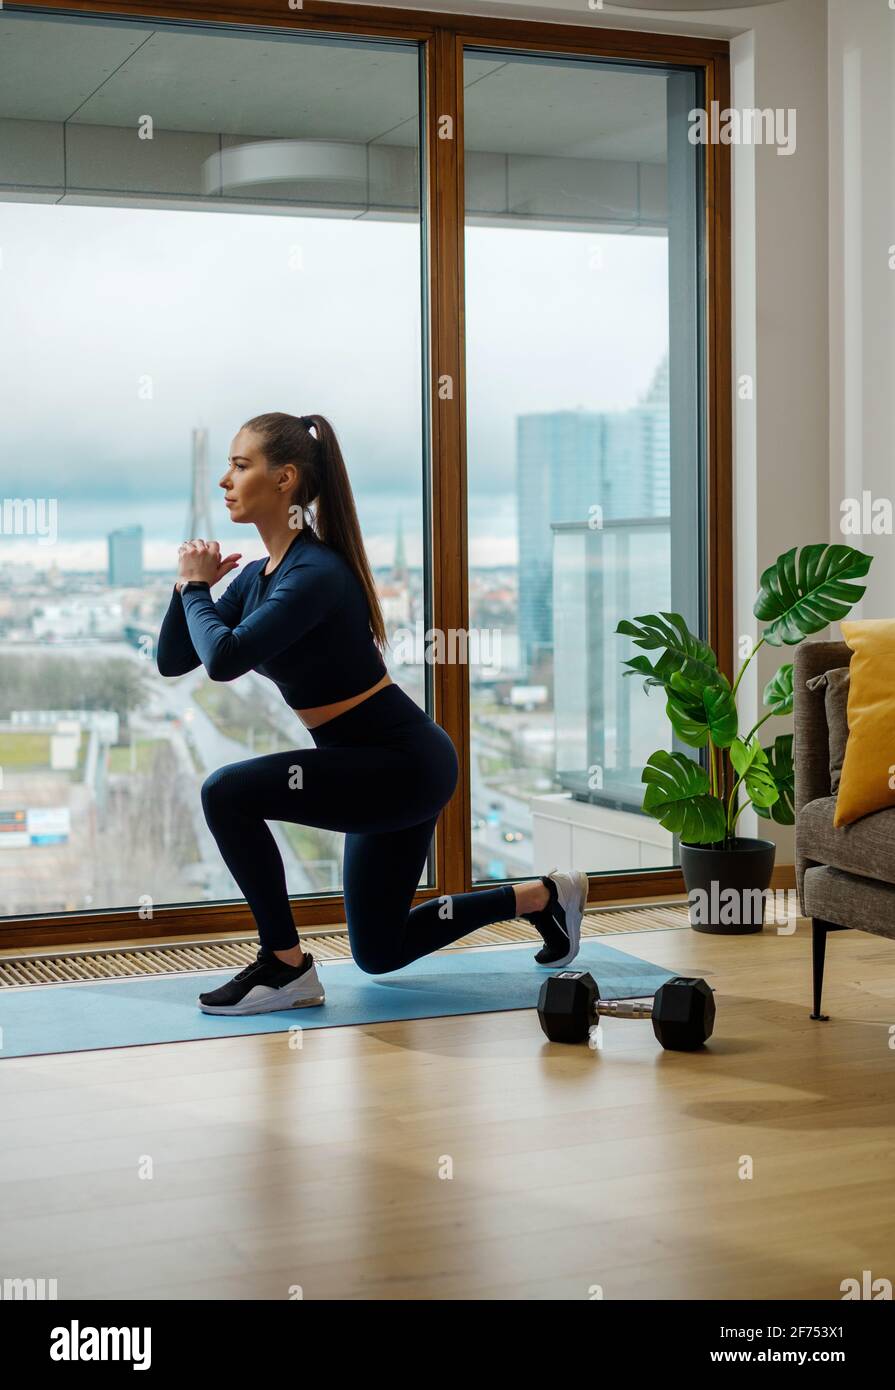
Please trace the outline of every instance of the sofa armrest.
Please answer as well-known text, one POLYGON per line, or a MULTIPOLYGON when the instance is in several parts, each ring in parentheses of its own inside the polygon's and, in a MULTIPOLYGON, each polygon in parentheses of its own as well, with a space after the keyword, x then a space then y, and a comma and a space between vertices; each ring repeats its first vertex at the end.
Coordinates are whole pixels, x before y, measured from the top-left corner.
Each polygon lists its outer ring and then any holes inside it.
POLYGON ((793 695, 794 740, 793 751, 795 780, 794 805, 796 816, 807 802, 831 794, 829 768, 829 733, 826 715, 824 687, 809 691, 806 685, 807 680, 830 669, 849 665, 853 650, 843 641, 804 641, 796 648, 794 660, 793 695))
POLYGON ((805 681, 830 669, 850 665, 852 650, 844 641, 804 641, 796 649, 794 657, 793 694, 794 741, 793 745, 796 882, 800 909, 803 913, 803 882, 806 868, 823 861, 811 859, 811 847, 800 834, 799 819, 801 810, 807 802, 831 795, 829 764, 829 732, 827 724, 824 687, 809 691, 805 681))

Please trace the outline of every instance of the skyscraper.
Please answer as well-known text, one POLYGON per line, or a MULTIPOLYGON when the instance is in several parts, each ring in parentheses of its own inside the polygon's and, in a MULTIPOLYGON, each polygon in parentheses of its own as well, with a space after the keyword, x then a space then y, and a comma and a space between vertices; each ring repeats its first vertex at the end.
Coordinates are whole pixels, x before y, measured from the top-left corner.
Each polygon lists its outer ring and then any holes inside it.
POLYGON ((523 415, 517 419, 517 491, 519 538, 519 616, 520 660, 527 671, 553 646, 552 586, 553 582, 553 523, 593 521, 669 515, 670 501, 668 362, 667 353, 658 366, 650 385, 636 406, 621 412, 558 411, 523 415))
POLYGON ((408 584, 408 576, 401 514, 399 513, 397 519, 397 525, 394 557, 392 571, 392 578, 396 583, 408 584))
POLYGON ((108 547, 108 584, 113 587, 142 587, 144 582, 143 573, 143 529, 141 525, 133 525, 110 532, 107 539, 108 547))
POLYGON ((212 535, 208 477, 208 431, 204 428, 192 428, 192 439, 191 497, 186 528, 185 539, 207 538, 212 535))

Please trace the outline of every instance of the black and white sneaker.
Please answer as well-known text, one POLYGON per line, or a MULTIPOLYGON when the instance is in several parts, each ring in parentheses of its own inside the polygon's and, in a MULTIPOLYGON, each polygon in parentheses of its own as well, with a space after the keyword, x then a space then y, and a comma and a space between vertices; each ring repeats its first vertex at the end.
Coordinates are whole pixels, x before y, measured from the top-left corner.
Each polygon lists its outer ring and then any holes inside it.
POLYGON ((564 966, 572 961, 579 952, 581 922, 587 899, 588 879, 584 871, 559 872, 556 868, 539 877, 548 889, 550 900, 545 908, 538 912, 521 914, 525 920, 532 922, 543 938, 545 945, 535 956, 536 963, 553 967, 564 966))
POLYGON ((301 966, 291 966, 262 946, 254 962, 243 969, 229 982, 214 990, 199 994, 197 1002, 203 1012, 221 1015, 247 1015, 323 1004, 325 1000, 324 988, 318 976, 313 956, 307 951, 301 966))

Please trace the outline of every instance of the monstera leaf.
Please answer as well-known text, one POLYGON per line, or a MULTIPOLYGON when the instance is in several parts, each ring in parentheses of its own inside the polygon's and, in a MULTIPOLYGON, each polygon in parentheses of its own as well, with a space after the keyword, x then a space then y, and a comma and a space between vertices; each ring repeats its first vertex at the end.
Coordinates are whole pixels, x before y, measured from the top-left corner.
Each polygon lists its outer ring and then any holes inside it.
POLYGON ((760 588, 753 609, 756 617, 770 624, 761 635, 772 646, 795 645, 809 635, 844 617, 865 592, 865 586, 846 582, 867 575, 873 557, 846 545, 817 543, 803 547, 796 562, 797 547, 789 550, 762 574, 760 588))
POLYGON ((662 649, 662 655, 654 667, 646 656, 636 656, 625 662, 631 669, 622 673, 626 676, 638 672, 647 676, 644 689, 661 683, 667 689, 672 673, 678 671, 687 679, 713 685, 720 676, 715 655, 710 646, 689 631, 683 618, 679 614, 662 611, 660 615, 650 614, 640 615, 632 621, 622 619, 615 630, 617 634, 630 635, 638 646, 650 650, 662 649))
POLYGON ((667 830, 690 844, 715 843, 724 838, 726 826, 725 810, 720 800, 711 794, 708 773, 703 767, 683 754, 659 750, 651 755, 642 771, 641 780, 647 784, 643 801, 643 810, 655 818, 667 830))
POLYGON ((754 737, 747 745, 740 739, 735 739, 730 748, 730 760, 756 809, 772 805, 779 798, 779 792, 768 765, 768 761, 764 750, 754 737))
POLYGON ((643 690, 648 693, 650 687, 658 686, 666 688, 670 675, 677 668, 673 660, 667 659, 667 654, 663 654, 655 668, 646 656, 636 656, 624 662, 632 669, 621 672, 623 676, 629 676, 639 672, 646 677, 643 683, 643 690))
POLYGON ((790 825, 795 821, 793 804, 794 792, 793 734, 780 734, 776 739, 774 745, 765 750, 767 756, 769 769, 779 792, 779 797, 769 809, 756 803, 756 810, 762 817, 771 819, 779 824, 790 825))
POLYGON ((717 684, 707 684, 690 681, 678 671, 671 674, 668 686, 668 698, 666 711, 674 729, 683 742, 696 747, 704 746, 710 737, 717 748, 729 747, 738 732, 738 715, 730 684, 723 673, 717 672, 717 684))
MULTIPOLYGON (((664 611, 618 622, 615 633, 629 636, 643 651, 660 652, 655 662, 641 653, 624 662, 624 675, 641 674, 646 694, 655 685, 666 692, 666 713, 679 740, 694 747, 709 746, 711 768, 715 768, 714 751, 726 748, 739 779, 728 798, 726 764, 722 755, 720 784, 713 789, 708 770, 684 754, 662 750, 652 754, 642 772, 645 789, 642 809, 685 843, 729 846, 736 841, 737 797, 741 786, 760 816, 784 824, 794 824, 793 734, 780 735, 770 748, 762 748, 754 734, 770 716, 792 714, 794 664, 784 664, 764 687, 763 698, 767 712, 747 740, 739 736, 735 693, 745 666, 732 687, 710 646, 690 632, 681 615, 664 611)), ((792 646, 844 617, 865 592, 865 586, 854 582, 868 573, 873 557, 847 545, 819 543, 789 550, 764 572, 752 612, 766 625, 760 643, 792 646)))
POLYGON ((791 662, 781 667, 764 688, 763 697, 764 705, 777 715, 786 715, 793 712, 793 679, 794 667, 791 662))

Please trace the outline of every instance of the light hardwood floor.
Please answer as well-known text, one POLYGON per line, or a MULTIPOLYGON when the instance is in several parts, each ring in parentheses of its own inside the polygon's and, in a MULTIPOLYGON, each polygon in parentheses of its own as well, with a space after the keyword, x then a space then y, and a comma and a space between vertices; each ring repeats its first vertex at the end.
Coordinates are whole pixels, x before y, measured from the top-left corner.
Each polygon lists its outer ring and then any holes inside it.
POLYGON ((714 938, 684 929, 605 938, 607 943, 675 971, 704 975, 717 991, 717 1029, 703 1054, 664 1053, 646 1021, 606 1020, 602 1051, 548 1043, 532 1010, 304 1032, 299 1050, 282 1034, 0 1062, 0 1276, 57 1278, 60 1298, 288 1299, 300 1287, 304 1299, 588 1299, 599 1285, 605 1299, 839 1299, 846 1277, 893 1277, 895 1097, 895 943, 852 931, 829 939, 824 1024, 810 1021, 810 927, 801 919, 796 934, 714 938), (154 1176, 139 1177, 148 1158, 154 1176))

